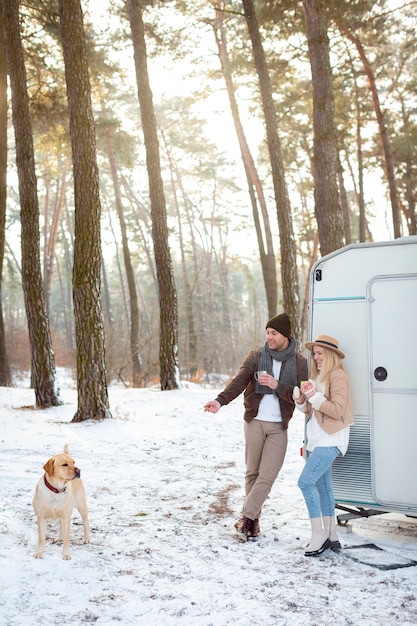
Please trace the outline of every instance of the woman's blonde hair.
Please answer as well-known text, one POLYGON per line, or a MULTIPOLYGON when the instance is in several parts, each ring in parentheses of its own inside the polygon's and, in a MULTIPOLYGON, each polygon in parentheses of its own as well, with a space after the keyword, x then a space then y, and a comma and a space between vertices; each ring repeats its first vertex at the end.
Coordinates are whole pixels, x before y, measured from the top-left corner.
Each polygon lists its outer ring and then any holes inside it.
MULTIPOLYGON (((324 357, 322 367, 319 371, 317 365, 313 357, 311 360, 311 377, 314 379, 320 378, 319 379, 323 384, 327 383, 331 371, 339 368, 344 370, 341 358, 335 351, 322 346, 324 357)), ((312 357, 313 355, 314 345, 312 351, 312 357)))

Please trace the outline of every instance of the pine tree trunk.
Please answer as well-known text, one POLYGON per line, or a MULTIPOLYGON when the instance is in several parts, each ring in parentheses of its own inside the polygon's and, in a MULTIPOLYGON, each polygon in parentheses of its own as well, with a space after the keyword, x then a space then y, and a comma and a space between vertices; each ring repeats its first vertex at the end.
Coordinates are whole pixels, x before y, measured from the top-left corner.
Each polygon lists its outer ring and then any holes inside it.
POLYGON ((259 79, 259 83, 264 113, 268 146, 277 212, 281 257, 281 275, 283 295, 283 307, 291 319, 294 337, 301 346, 300 310, 297 262, 295 240, 289 199, 285 179, 285 172, 280 139, 278 133, 275 106, 272 92, 272 88, 253 0, 243 0, 243 7, 252 45, 254 60, 259 79))
POLYGON ((23 50, 20 34, 19 13, 19 3, 14 0, 2 0, 5 38, 12 96, 12 108, 16 147, 16 160, 19 184, 21 226, 22 280, 31 352, 32 377, 37 407, 49 407, 61 404, 56 388, 55 371, 55 364, 42 281, 40 255, 39 207, 32 132, 29 108, 29 101, 26 85, 26 75, 23 50))
POLYGON ((122 246, 124 263, 129 293, 130 329, 130 352, 132 367, 132 384, 134 388, 140 387, 142 380, 142 369, 139 351, 139 310, 137 293, 134 269, 132 264, 128 241, 128 236, 121 196, 119 184, 113 138, 108 132, 106 138, 106 145, 115 196, 115 202, 119 220, 122 239, 122 246))
POLYGON ((162 390, 178 389, 180 385, 178 362, 178 323, 177 298, 172 265, 168 241, 168 230, 165 198, 161 173, 160 159, 156 120, 154 111, 147 66, 147 56, 141 0, 126 0, 132 33, 138 93, 145 144, 152 220, 152 233, 159 292, 160 318, 160 344, 159 348, 160 382, 162 390))
POLYGON ((409 236, 417 234, 416 223, 416 203, 413 191, 414 189, 413 185, 414 179, 413 173, 414 169, 413 160, 407 155, 405 164, 406 168, 405 172, 406 198, 408 207, 407 216, 408 232, 409 236))
POLYGON ((50 296, 52 288, 54 264, 57 240, 62 210, 65 203, 66 181, 69 159, 66 158, 63 164, 59 163, 60 181, 60 185, 58 184, 58 191, 52 213, 52 218, 50 224, 45 214, 45 223, 44 267, 44 287, 47 310, 49 311, 50 296))
POLYGON ((277 310, 278 294, 278 285, 276 267, 276 261, 268 212, 262 185, 246 137, 241 120, 239 110, 236 99, 227 47, 226 32, 224 25, 224 3, 220 6, 215 2, 216 16, 213 27, 223 74, 229 99, 230 107, 247 180, 259 250, 267 301, 269 317, 275 316, 277 310))
POLYGON ((101 268, 100 205, 98 172, 95 147, 95 132, 91 104, 91 96, 81 4, 79 0, 59 0, 59 8, 68 98, 74 182, 75 218, 74 260, 73 269, 73 295, 77 352, 77 371, 78 409, 72 421, 76 422, 91 419, 97 420, 110 417, 105 365, 104 332, 100 294, 101 288, 101 268))
POLYGON ((338 186, 341 206, 343 218, 344 230, 344 238, 347 246, 352 243, 351 231, 350 222, 350 214, 348 197, 345 186, 343 173, 344 175, 342 164, 340 159, 340 155, 338 152, 338 186))
POLYGON ((315 201, 315 211, 318 227, 321 254, 325 255, 344 246, 343 225, 343 218, 339 200, 337 181, 337 162, 338 158, 334 119, 334 105, 332 75, 329 54, 329 46, 325 13, 325 0, 303 0, 304 11, 313 89, 313 119, 314 141, 313 171, 315 187, 314 193, 315 201))
POLYGON ((171 186, 174 204, 177 217, 179 244, 181 259, 182 278, 184 294, 185 305, 186 341, 186 353, 183 362, 188 371, 190 379, 195 378, 198 370, 197 347, 198 346, 196 329, 193 306, 193 294, 189 278, 184 241, 182 219, 178 197, 177 183, 181 180, 181 174, 175 166, 174 162, 163 132, 161 132, 170 168, 170 172, 171 186))
POLYGON ((398 238, 402 236, 400 209, 391 148, 388 131, 380 104, 378 90, 376 84, 375 74, 371 64, 368 59, 363 46, 361 40, 343 25, 338 24, 341 34, 351 41, 355 45, 369 83, 375 113, 378 125, 388 184, 392 213, 394 237, 398 238))
POLYGON ((6 51, 3 27, 3 9, 0 2, 0 386, 11 386, 11 374, 8 359, 5 340, 5 333, 1 295, 2 273, 4 257, 5 243, 6 206, 7 192, 7 90, 7 74, 6 51))

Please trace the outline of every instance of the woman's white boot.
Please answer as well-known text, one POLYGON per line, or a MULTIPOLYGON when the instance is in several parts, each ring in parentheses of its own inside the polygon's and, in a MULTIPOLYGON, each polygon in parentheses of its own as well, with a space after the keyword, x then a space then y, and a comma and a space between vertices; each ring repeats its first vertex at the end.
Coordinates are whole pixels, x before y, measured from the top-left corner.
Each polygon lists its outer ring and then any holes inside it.
POLYGON ((309 545, 307 547, 305 552, 305 556, 318 556, 326 549, 330 546, 330 541, 327 532, 323 529, 322 522, 322 517, 316 518, 310 518, 311 529, 312 533, 309 545))
POLYGON ((323 521, 324 529, 330 542, 329 548, 335 551, 339 551, 341 548, 341 546, 336 530, 335 516, 323 516, 323 521))

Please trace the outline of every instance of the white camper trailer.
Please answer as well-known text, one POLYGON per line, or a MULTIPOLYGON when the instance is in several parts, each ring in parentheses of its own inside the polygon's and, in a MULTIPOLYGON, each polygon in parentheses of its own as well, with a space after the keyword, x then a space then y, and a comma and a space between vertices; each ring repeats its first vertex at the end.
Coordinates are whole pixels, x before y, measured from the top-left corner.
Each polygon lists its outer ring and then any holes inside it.
POLYGON ((339 509, 365 515, 380 512, 395 512, 417 517, 417 236, 411 236, 388 242, 350 245, 321 258, 312 269, 310 288, 309 319, 309 340, 313 340, 319 333, 337 337, 346 356, 344 366, 350 378, 355 421, 351 429, 350 444, 346 456, 337 459, 333 467, 333 483, 336 502, 339 509))

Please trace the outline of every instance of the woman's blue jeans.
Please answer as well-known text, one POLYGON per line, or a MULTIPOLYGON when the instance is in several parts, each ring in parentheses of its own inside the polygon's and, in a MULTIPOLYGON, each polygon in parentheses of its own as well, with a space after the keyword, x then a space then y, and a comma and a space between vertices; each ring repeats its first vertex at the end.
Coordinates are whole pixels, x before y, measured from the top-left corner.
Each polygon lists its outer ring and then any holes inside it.
POLYGON ((307 460, 298 480, 298 485, 302 492, 305 500, 310 518, 315 518, 323 516, 334 516, 335 502, 332 486, 332 464, 339 454, 339 449, 335 446, 330 447, 316 447, 308 456, 307 460))

